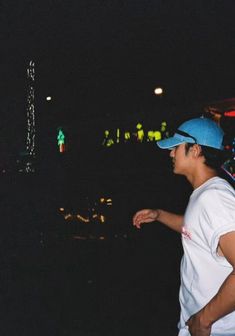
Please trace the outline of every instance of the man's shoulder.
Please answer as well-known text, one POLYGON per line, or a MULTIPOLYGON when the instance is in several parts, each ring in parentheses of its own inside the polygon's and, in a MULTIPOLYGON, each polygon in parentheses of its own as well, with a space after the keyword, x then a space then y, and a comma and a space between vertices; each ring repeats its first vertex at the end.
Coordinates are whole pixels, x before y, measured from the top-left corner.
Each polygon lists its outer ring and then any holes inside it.
POLYGON ((235 191, 232 185, 226 180, 218 176, 215 177, 210 179, 205 183, 205 185, 203 189, 202 187, 202 191, 222 191, 230 191, 234 193, 235 193, 235 191))
POLYGON ((234 210, 235 204, 235 191, 233 187, 225 180, 218 178, 219 179, 215 179, 205 186, 205 187, 198 196, 198 198, 199 202, 204 206, 202 207, 210 205, 210 207, 214 209, 218 207, 218 209, 222 206, 226 206, 224 207, 231 206, 234 210))

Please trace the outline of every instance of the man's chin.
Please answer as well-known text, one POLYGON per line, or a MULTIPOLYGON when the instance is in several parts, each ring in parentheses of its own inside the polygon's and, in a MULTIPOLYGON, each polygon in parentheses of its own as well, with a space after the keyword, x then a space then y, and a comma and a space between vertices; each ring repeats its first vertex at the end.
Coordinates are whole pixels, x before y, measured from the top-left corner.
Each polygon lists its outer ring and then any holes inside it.
POLYGON ((175 166, 173 166, 173 170, 172 170, 174 174, 180 174, 179 170, 178 172, 175 166))

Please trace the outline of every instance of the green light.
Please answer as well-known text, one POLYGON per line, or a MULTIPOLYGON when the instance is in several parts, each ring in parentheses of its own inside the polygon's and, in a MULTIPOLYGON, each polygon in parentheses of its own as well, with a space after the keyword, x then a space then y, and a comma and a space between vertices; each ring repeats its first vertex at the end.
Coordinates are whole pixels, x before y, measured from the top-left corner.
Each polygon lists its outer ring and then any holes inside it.
POLYGON ((65 142, 65 136, 61 128, 58 133, 57 140, 58 140, 58 144, 59 146, 64 144, 65 142))
POLYGON ((61 127, 60 129, 59 127, 58 131, 57 140, 59 141, 57 141, 59 148, 60 153, 63 153, 65 150, 65 136, 61 127))

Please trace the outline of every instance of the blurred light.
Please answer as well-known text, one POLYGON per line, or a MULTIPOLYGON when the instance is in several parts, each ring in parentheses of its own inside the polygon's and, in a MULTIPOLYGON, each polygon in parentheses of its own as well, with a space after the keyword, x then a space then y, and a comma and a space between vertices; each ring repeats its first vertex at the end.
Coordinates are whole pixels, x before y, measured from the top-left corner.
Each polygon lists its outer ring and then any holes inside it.
POLYGON ((112 206, 112 199, 110 198, 109 197, 106 201, 107 206, 112 206))
POLYGON ((51 101, 52 99, 52 97, 51 96, 47 96, 46 99, 47 101, 51 101))
POLYGON ((224 113, 224 116, 233 117, 235 117, 235 111, 234 110, 232 111, 228 111, 224 113))
POLYGON ((161 140, 162 136, 160 131, 154 131, 154 138, 156 141, 161 140))
POLYGON ((158 95, 162 95, 163 91, 164 90, 160 87, 157 87, 154 91, 155 94, 158 95))
POLYGON ((89 218, 86 218, 82 216, 79 214, 77 214, 76 218, 77 216, 77 220, 78 219, 85 223, 91 222, 89 220, 89 218))
POLYGON ((67 219, 71 220, 73 218, 72 214, 68 213, 70 214, 65 214, 64 216, 65 220, 69 220, 67 219))
POLYGON ((88 238, 83 236, 79 236, 75 235, 77 236, 73 236, 73 239, 78 239, 85 240, 88 238))
POLYGON ((228 150, 232 148, 230 145, 226 145, 225 148, 226 149, 228 150))

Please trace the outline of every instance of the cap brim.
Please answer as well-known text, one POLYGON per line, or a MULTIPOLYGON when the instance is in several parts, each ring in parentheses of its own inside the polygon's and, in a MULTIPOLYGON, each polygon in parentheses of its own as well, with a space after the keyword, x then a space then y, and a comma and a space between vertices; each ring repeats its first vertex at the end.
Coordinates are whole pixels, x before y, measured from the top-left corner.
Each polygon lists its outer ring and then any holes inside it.
POLYGON ((171 149, 185 142, 185 140, 181 140, 177 138, 173 137, 169 138, 158 141, 157 142, 158 147, 162 149, 171 149))

